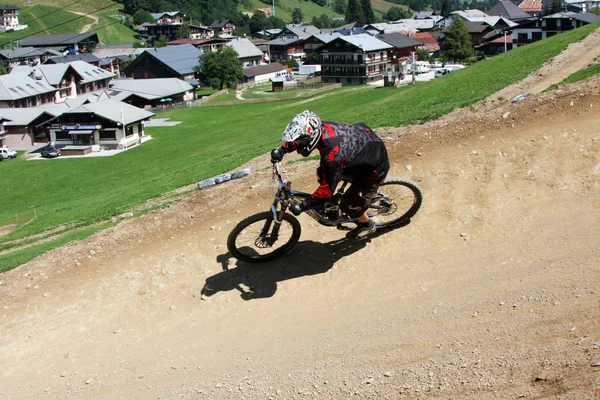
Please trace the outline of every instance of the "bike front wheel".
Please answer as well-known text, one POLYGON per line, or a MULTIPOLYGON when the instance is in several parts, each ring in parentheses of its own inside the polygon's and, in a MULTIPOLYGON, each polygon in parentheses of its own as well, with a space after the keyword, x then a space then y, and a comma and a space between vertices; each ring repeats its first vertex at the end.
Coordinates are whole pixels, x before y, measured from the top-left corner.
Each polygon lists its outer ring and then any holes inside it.
POLYGON ((263 212, 251 216, 241 221, 230 233, 227 242, 227 246, 230 253, 239 260, 247 262, 263 262, 270 261, 279 257, 289 250, 298 242, 301 231, 301 226, 299 221, 293 216, 287 213, 283 214, 282 222, 278 230, 273 231, 276 226, 271 212, 263 212))
POLYGON ((383 228, 396 226, 406 222, 412 218, 420 208, 422 201, 422 192, 416 183, 408 179, 398 178, 390 178, 381 184, 374 200, 370 207, 367 211, 370 218, 376 223, 378 228, 383 228))

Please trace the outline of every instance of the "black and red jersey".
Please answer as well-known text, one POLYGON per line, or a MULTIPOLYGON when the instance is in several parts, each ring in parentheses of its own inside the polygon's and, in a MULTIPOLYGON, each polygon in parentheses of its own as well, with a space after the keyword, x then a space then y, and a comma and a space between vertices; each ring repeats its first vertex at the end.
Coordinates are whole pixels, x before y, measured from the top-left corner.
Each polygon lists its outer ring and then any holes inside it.
MULTIPOLYGON (((331 122, 322 122, 321 139, 317 146, 321 158, 320 165, 317 170, 319 186, 311 196, 308 202, 311 207, 320 202, 330 199, 333 195, 343 173, 349 173, 356 179, 378 180, 389 171, 389 162, 385 146, 381 139, 367 126, 361 123, 350 125, 331 122)), ((288 142, 283 145, 286 152, 296 151, 297 147, 295 142, 288 142)))

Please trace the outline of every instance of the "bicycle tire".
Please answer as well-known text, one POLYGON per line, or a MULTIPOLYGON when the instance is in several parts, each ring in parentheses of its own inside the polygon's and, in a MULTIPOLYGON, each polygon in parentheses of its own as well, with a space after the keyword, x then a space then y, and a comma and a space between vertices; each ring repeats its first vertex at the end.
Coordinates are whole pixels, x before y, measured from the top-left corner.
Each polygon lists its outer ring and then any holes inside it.
MULTIPOLYGON (((250 216, 238 223, 230 233, 227 240, 227 247, 232 256, 239 260, 251 263, 255 263, 271 261, 281 256, 288 251, 298 242, 301 232, 301 226, 299 221, 292 215, 288 213, 284 214, 277 241, 283 241, 282 245, 276 248, 270 247, 258 247, 259 243, 265 244, 265 238, 260 233, 262 228, 267 221, 273 218, 272 213, 267 211, 250 216), (253 225, 257 225, 248 231, 248 239, 240 241, 240 236, 246 229, 253 225), (284 233, 291 228, 291 232, 288 236, 284 233), (265 248, 270 250, 265 252, 265 248), (282 231, 284 234, 282 238, 282 231)), ((272 223, 268 231, 272 230, 272 223)))
POLYGON ((422 203, 423 195, 418 185, 414 182, 408 179, 402 178, 390 178, 381 184, 378 191, 378 196, 371 207, 382 207, 376 211, 372 208, 367 211, 370 218, 374 220, 378 228, 385 228, 397 226, 410 220, 418 211, 422 203), (379 194, 383 194, 394 202, 390 205, 379 204, 379 202, 384 202, 385 198, 380 196, 379 194), (390 195, 387 194, 394 192, 393 188, 398 189, 397 193, 390 195), (391 219, 383 218, 394 215, 391 219))

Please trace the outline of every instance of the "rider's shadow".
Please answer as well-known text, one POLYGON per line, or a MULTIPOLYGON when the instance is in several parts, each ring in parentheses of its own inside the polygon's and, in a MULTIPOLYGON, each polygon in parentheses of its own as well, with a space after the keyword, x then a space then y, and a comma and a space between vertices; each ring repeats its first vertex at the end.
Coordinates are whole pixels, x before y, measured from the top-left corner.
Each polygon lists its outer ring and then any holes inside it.
POLYGON ((217 293, 237 289, 241 294, 242 299, 247 300, 272 297, 276 291, 278 282, 296 278, 324 273, 331 269, 338 260, 364 248, 371 239, 383 233, 383 229, 374 233, 366 240, 353 240, 341 239, 326 243, 322 243, 311 241, 301 241, 290 251, 277 260, 265 263, 255 264, 237 261, 234 268, 230 268, 229 260, 233 256, 228 252, 218 256, 216 260, 222 264, 224 270, 206 279, 202 292, 204 298, 209 297, 217 293))

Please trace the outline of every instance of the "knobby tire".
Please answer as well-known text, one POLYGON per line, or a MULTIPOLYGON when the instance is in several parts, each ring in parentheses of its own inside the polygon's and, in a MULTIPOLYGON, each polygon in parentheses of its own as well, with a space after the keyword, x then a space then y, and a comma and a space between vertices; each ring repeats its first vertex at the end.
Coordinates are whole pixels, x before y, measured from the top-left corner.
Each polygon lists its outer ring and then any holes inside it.
MULTIPOLYGON (((301 226, 299 221, 292 215, 288 213, 283 214, 283 220, 281 226, 282 234, 287 229, 291 228, 292 232, 289 238, 278 238, 271 248, 265 252, 265 248, 257 247, 251 245, 251 239, 257 240, 260 236, 259 233, 266 221, 273 218, 273 214, 268 211, 250 216, 240 222, 236 226, 230 233, 227 240, 227 247, 232 256, 239 260, 251 263, 255 263, 271 261, 281 256, 292 248, 299 241, 301 230, 301 226), (248 236, 249 242, 245 243, 238 243, 239 236, 245 229, 251 227, 250 231, 255 231, 253 235, 248 236), (282 244, 279 243, 285 240, 282 244)), ((269 230, 269 234, 273 230, 274 222, 272 221, 269 230)))
MULTIPOLYGON (((422 203, 423 196, 421 191, 417 184, 409 179, 401 178, 390 178, 380 185, 378 192, 389 196, 392 198, 395 209, 388 215, 393 217, 388 220, 384 220, 385 214, 374 210, 368 210, 368 214, 376 223, 378 228, 388 228, 397 226, 407 222, 417 213, 422 203)), ((372 203, 376 206, 380 205, 380 199, 372 203)))

